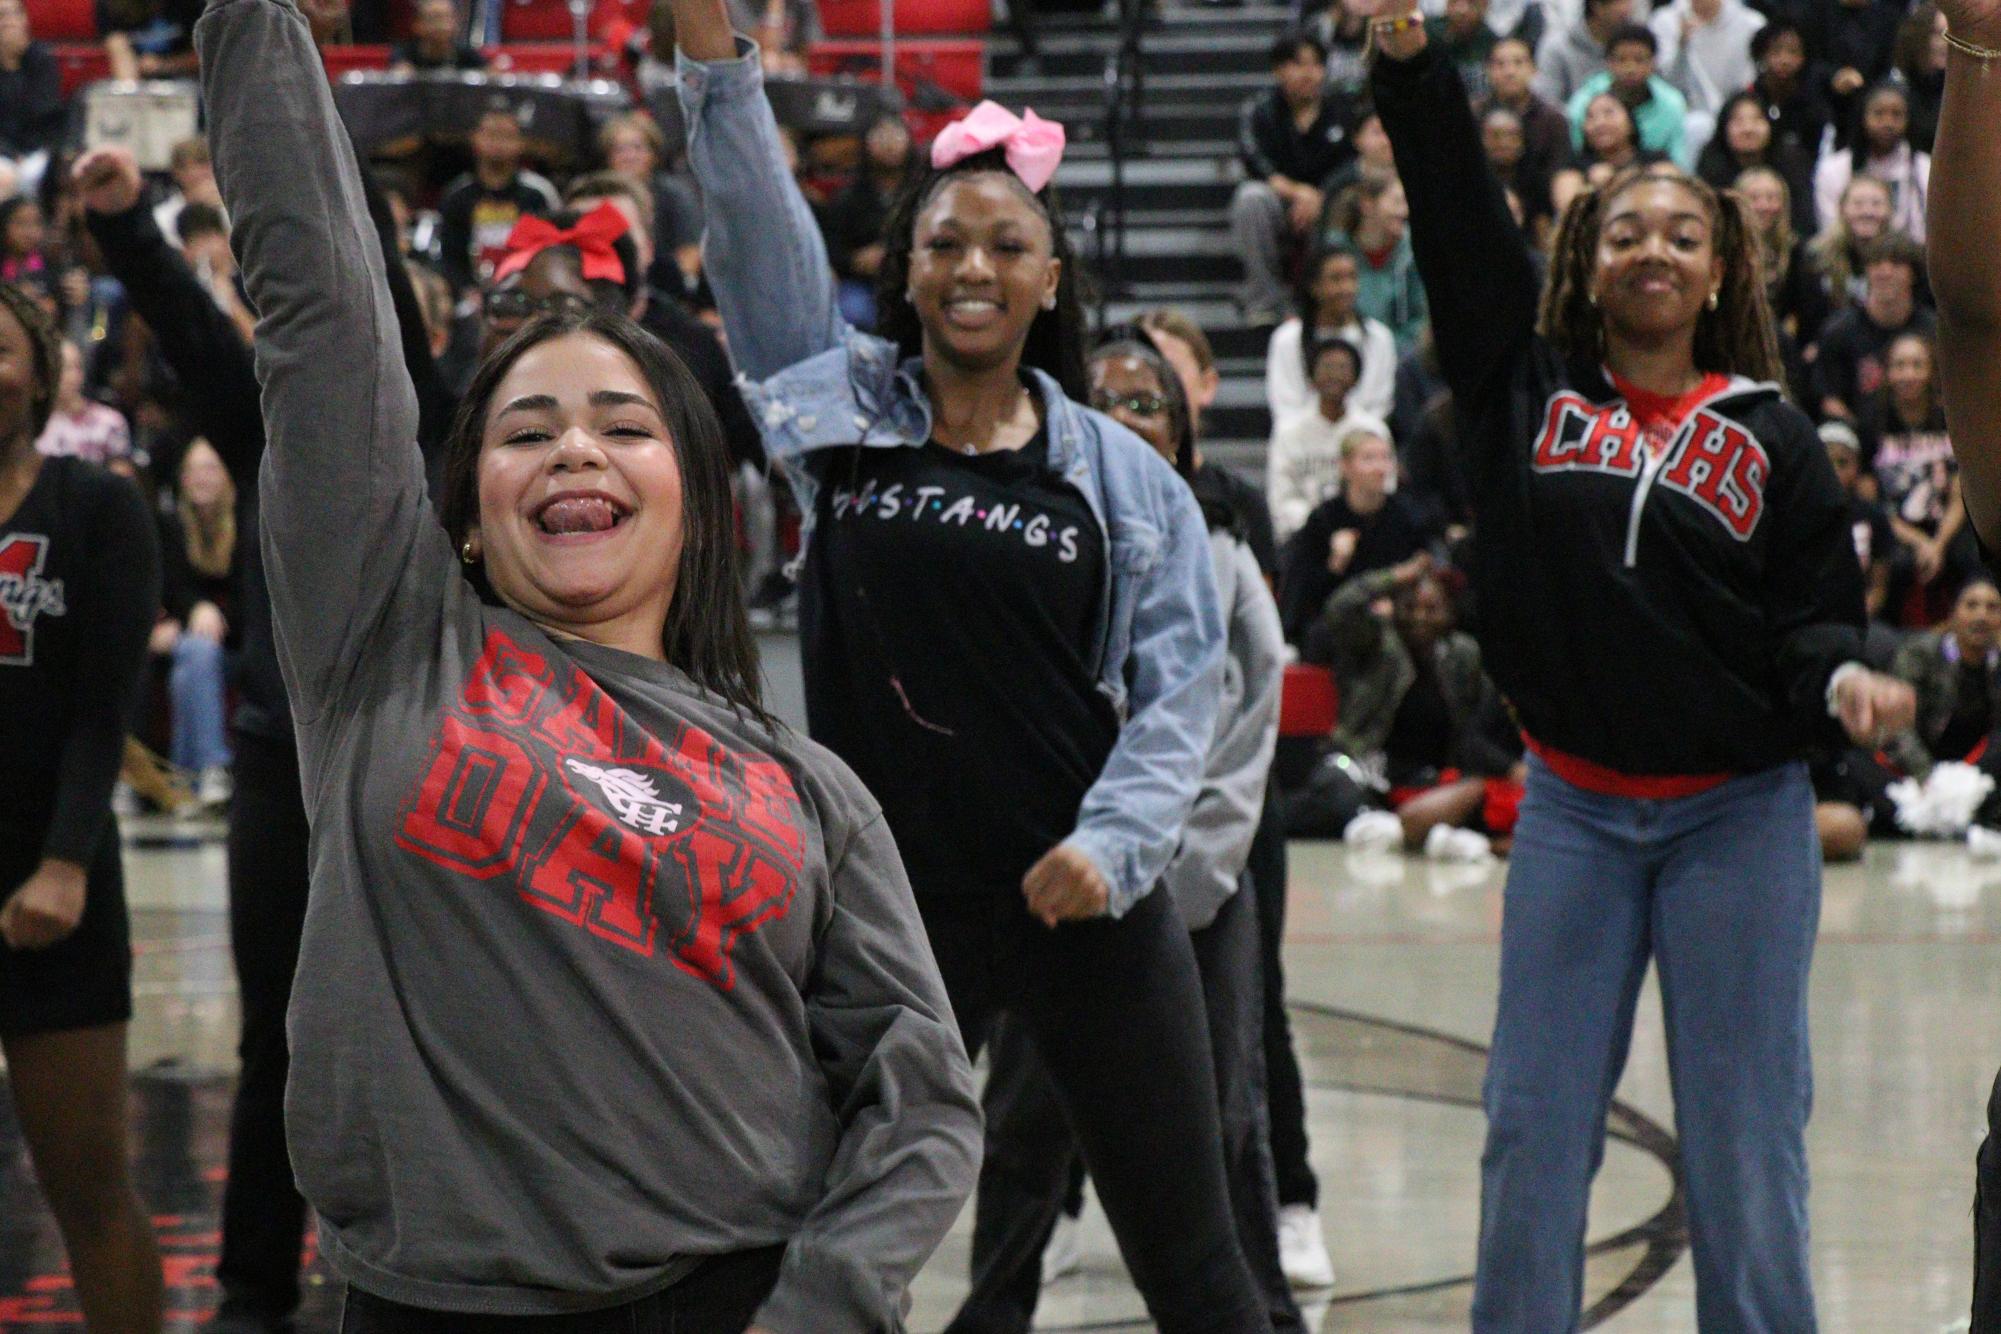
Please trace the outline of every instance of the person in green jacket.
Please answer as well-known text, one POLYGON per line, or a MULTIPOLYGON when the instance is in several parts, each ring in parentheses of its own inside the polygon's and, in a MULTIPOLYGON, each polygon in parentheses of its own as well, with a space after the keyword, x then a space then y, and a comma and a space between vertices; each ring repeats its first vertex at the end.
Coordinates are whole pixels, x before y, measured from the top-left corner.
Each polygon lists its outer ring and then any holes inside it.
POLYGON ((1583 129, 1586 110, 1597 95, 1609 91, 1629 107, 1639 130, 1641 150, 1664 154, 1685 170, 1693 166, 1685 135, 1687 101, 1675 87, 1655 73, 1659 39, 1645 26, 1630 24, 1615 30, 1607 44, 1607 70, 1588 79, 1570 99, 1566 107, 1571 122, 1573 147, 1581 151, 1584 145, 1583 129))

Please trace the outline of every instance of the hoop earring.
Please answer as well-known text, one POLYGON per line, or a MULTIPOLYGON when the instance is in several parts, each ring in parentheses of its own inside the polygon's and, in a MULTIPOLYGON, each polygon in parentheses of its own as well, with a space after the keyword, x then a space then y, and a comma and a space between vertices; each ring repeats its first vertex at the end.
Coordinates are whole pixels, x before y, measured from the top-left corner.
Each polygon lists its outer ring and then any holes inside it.
POLYGON ((463 564, 469 567, 478 564, 478 556, 474 548, 474 541, 468 537, 462 544, 459 554, 463 564))

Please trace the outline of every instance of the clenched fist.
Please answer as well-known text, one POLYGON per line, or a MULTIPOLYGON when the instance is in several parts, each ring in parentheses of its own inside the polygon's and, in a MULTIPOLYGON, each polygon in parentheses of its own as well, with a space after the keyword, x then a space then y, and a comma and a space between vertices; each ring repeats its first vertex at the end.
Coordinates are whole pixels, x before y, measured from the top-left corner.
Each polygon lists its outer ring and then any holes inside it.
POLYGON ((1037 862, 1024 877, 1023 890, 1031 914, 1052 928, 1063 922, 1084 920, 1105 915, 1109 901, 1109 886, 1096 866, 1086 854, 1069 844, 1059 844, 1037 862))
POLYGON ((0 907, 0 937, 14 950, 44 949, 59 942, 76 929, 84 912, 86 894, 86 873, 83 865, 50 857, 0 907))

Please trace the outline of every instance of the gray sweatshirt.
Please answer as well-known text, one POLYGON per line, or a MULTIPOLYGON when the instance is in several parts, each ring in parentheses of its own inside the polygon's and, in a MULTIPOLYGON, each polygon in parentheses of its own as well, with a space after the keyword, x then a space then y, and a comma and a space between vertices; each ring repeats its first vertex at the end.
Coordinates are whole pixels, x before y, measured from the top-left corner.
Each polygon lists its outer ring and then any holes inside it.
POLYGON ((1284 641, 1279 612, 1249 546, 1227 532, 1211 531, 1210 540, 1220 602, 1226 615, 1227 655, 1215 731, 1205 763, 1202 784, 1185 825, 1179 847, 1162 878, 1190 930, 1211 926, 1219 909, 1238 888, 1263 809, 1265 790, 1274 756, 1284 664, 1284 641))
POLYGON ((1545 31, 1536 53, 1537 72, 1531 85, 1534 94, 1562 109, 1583 84, 1607 68, 1605 48, 1579 18, 1574 24, 1563 28, 1552 27, 1545 31))
POLYGON ((295 711, 310 832, 311 892, 291 1015, 287 1124, 292 1163, 332 1265, 361 1289, 401 1303, 457 1312, 535 1314, 609 1306, 670 1286, 710 1255, 785 1242, 783 1271, 757 1322, 781 1334, 900 1329, 907 1284, 946 1232, 975 1181, 982 1134, 971 1073, 893 843, 870 795, 834 756, 802 738, 756 725, 670 666, 545 631, 475 596, 427 503, 415 437, 418 413, 356 167, 309 33, 291 0, 224 0, 197 28, 215 164, 259 325, 256 358, 269 439, 259 494, 280 661, 295 711))

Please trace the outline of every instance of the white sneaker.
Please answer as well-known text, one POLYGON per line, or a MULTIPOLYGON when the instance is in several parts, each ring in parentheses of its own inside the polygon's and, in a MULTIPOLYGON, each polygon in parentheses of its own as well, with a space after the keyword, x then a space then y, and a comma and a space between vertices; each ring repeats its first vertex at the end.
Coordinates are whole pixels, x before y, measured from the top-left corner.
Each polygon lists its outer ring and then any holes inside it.
POLYGON ((1332 1287, 1336 1279, 1317 1210, 1308 1205, 1288 1205, 1280 1208, 1278 1234, 1281 1269, 1291 1287, 1303 1289, 1322 1289, 1332 1287))
POLYGON ((1079 1271, 1082 1266, 1080 1238, 1081 1219, 1060 1212, 1049 1241, 1043 1252, 1041 1266, 1041 1282, 1045 1287, 1079 1271))
POLYGON ((233 792, 233 779, 227 767, 213 766, 202 771, 197 782, 196 797, 199 806, 208 809, 219 808, 228 804, 233 792))
POLYGON ((1401 846, 1403 839, 1403 827, 1400 819, 1395 813, 1387 811, 1365 811, 1355 817, 1344 829, 1343 840, 1349 846, 1364 849, 1386 849, 1401 846))
POLYGON ((1492 858, 1491 841, 1476 831, 1444 825, 1434 826, 1427 837, 1424 850, 1427 857, 1441 861, 1471 863, 1484 861, 1492 858))
POLYGON ((1978 825, 1969 826, 1966 834, 1968 851, 1973 858, 1980 860, 2001 860, 2001 832, 1978 825))

